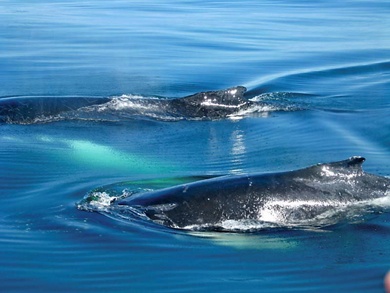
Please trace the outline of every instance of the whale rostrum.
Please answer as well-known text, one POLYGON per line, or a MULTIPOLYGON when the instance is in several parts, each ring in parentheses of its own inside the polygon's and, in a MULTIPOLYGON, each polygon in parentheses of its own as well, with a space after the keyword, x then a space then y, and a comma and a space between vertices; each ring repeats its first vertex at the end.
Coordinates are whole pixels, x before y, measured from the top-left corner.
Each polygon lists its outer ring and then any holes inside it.
POLYGON ((185 229, 190 229, 195 226, 202 228, 221 226, 224 221, 257 221, 272 222, 282 225, 312 223, 328 214, 355 204, 365 203, 371 200, 389 196, 390 186, 390 179, 364 172, 361 164, 366 160, 362 157, 355 156, 345 160, 336 162, 319 164, 298 170, 285 172, 262 174, 236 175, 223 176, 180 185, 168 188, 135 194, 127 198, 120 200, 116 204, 122 206, 126 205, 136 209, 141 212, 152 221, 172 228, 185 229))

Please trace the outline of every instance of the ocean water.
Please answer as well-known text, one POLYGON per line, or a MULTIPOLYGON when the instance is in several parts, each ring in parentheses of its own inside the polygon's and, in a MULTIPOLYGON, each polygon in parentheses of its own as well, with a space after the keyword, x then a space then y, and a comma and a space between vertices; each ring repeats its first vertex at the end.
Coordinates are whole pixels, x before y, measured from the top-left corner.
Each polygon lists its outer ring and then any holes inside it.
POLYGON ((93 101, 97 106, 115 100, 116 108, 66 115, 48 112, 31 118, 31 112, 23 112, 14 119, 3 119, 0 126, 0 291, 9 292, 271 292, 383 292, 383 277, 390 268, 390 213, 385 211, 320 229, 269 229, 248 233, 195 232, 170 229, 135 219, 119 217, 98 209, 88 212, 77 207, 92 190, 137 184, 143 188, 158 188, 205 176, 293 170, 322 162, 339 161, 355 155, 365 156, 364 171, 390 177, 390 3, 382 0, 320 1, 122 1, 0 1, 0 107, 17 102, 16 111, 30 100, 40 106, 64 104, 73 111, 79 103, 93 101), (223 89, 239 85, 247 87, 247 97, 267 105, 255 111, 221 119, 190 119, 157 115, 142 103, 146 100, 167 100, 205 91, 223 89))

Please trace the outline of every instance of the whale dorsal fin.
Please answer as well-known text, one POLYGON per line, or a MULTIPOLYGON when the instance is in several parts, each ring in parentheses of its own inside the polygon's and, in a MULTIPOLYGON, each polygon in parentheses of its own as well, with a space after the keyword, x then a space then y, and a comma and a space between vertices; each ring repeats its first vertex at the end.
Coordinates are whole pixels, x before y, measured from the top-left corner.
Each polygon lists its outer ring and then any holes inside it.
POLYGON ((354 156, 345 160, 317 165, 321 170, 323 172, 329 171, 329 174, 333 173, 336 174, 355 174, 357 175, 363 173, 362 165, 365 160, 365 158, 360 156, 354 156))
POLYGON ((181 98, 175 100, 177 100, 194 105, 195 104, 206 104, 206 103, 218 105, 223 105, 238 106, 244 103, 246 103, 249 101, 243 97, 244 93, 246 92, 246 88, 242 86, 236 86, 228 89, 213 91, 201 92, 188 96, 181 98))
POLYGON ((365 160, 365 158, 360 156, 354 156, 344 160, 330 163, 322 164, 319 165, 325 165, 330 167, 331 168, 345 168, 358 170, 362 170, 362 164, 365 160))
POLYGON ((250 105, 252 102, 245 98, 244 95, 246 88, 242 86, 238 86, 223 90, 203 92, 181 98, 177 98, 170 101, 170 112, 176 115, 178 114, 186 117, 213 118, 220 118, 236 112, 250 105))
POLYGON ((303 169, 297 172, 292 171, 292 173, 296 174, 298 178, 302 179, 315 177, 316 178, 321 178, 321 180, 325 180, 325 177, 332 178, 336 177, 343 178, 350 178, 355 176, 359 176, 364 173, 362 169, 362 164, 365 160, 365 158, 359 156, 355 156, 349 158, 345 160, 335 162, 327 163, 320 163, 316 165, 303 169))

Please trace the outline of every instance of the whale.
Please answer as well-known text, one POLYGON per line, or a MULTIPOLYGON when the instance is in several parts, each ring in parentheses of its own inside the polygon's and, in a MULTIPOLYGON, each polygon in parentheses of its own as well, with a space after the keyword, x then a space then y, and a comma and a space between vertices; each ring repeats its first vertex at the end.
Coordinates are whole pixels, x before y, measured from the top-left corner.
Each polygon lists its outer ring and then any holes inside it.
POLYGON ((152 117, 162 117, 165 121, 164 117, 180 118, 185 119, 218 119, 225 118, 230 115, 246 109, 254 103, 245 97, 246 88, 243 86, 237 86, 222 90, 200 92, 192 95, 178 98, 150 98, 142 97, 134 98, 112 97, 10 97, 0 98, 0 122, 28 124, 30 123, 49 122, 70 119, 89 119, 96 120, 109 118, 111 119, 116 116, 121 117, 143 116, 152 117))
POLYGON ((176 229, 217 230, 224 228, 224 223, 234 222, 262 222, 273 223, 277 226, 326 226, 329 222, 321 222, 321 220, 336 214, 337 211, 347 211, 353 210, 353 206, 366 205, 375 199, 383 198, 390 195, 390 179, 385 177, 364 172, 361 165, 366 159, 357 155, 344 160, 328 163, 321 163, 302 169, 282 172, 238 175, 227 175, 193 182, 162 189, 137 193, 126 198, 119 200, 114 204, 121 207, 128 206, 155 223, 176 229))

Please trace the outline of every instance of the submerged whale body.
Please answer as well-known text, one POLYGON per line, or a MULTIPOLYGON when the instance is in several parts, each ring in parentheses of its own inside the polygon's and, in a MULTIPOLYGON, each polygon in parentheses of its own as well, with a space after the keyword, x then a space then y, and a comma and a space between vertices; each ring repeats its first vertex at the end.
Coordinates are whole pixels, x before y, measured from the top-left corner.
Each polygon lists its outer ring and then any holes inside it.
POLYGON ((208 179, 164 189, 136 194, 115 203, 121 206, 131 206, 154 222, 173 228, 182 229, 217 229, 230 221, 246 222, 250 221, 274 223, 281 226, 308 225, 321 226, 322 219, 340 210, 347 210, 353 205, 388 196, 390 191, 390 179, 364 172, 361 166, 365 159, 361 157, 352 157, 346 160, 331 163, 319 164, 300 170, 279 173, 230 176, 226 176, 208 179))
POLYGON ((0 99, 0 122, 21 123, 48 122, 64 119, 63 113, 73 113, 79 109, 89 106, 103 104, 109 102, 109 98, 74 97, 64 97, 60 98, 54 97, 13 97, 11 98, 6 98, 0 99))
POLYGON ((242 86, 236 86, 228 89, 196 93, 196 94, 181 98, 170 99, 158 98, 125 98, 121 97, 103 98, 73 97, 20 97, 4 98, 0 99, 0 121, 12 123, 27 123, 48 122, 69 119, 91 119, 95 120, 104 119, 113 119, 113 117, 129 117, 136 116, 159 117, 163 120, 176 119, 174 118, 189 119, 195 118, 206 119, 213 119, 224 118, 241 110, 246 109, 254 103, 243 96, 247 89, 242 86))

